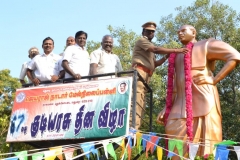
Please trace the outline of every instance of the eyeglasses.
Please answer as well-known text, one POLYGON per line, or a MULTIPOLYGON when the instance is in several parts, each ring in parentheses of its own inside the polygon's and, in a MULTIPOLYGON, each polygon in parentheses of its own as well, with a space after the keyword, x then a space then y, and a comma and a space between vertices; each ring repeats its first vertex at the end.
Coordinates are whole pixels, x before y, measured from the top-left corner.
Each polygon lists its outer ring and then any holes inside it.
POLYGON ((152 33, 151 32, 155 33, 155 30, 151 30, 145 29, 144 31, 148 33, 152 33))

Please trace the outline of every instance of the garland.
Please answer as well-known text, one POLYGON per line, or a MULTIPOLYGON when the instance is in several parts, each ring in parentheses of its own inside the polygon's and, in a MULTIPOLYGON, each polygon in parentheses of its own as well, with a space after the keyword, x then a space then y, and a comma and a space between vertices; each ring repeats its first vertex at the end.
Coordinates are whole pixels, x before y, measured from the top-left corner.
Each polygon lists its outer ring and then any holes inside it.
MULTIPOLYGON (((193 139, 193 122, 192 103, 192 88, 191 69, 191 57, 193 45, 193 43, 191 42, 187 44, 186 48, 190 49, 189 50, 189 52, 184 55, 184 62, 185 82, 185 87, 186 107, 187 118, 186 122, 187 130, 187 135, 190 141, 194 140, 193 139)), ((173 53, 171 55, 170 53, 168 68, 168 77, 167 90, 166 105, 166 109, 164 117, 164 124, 166 125, 168 117, 170 113, 172 107, 173 87, 173 83, 175 67, 175 61, 176 55, 177 54, 173 53)))

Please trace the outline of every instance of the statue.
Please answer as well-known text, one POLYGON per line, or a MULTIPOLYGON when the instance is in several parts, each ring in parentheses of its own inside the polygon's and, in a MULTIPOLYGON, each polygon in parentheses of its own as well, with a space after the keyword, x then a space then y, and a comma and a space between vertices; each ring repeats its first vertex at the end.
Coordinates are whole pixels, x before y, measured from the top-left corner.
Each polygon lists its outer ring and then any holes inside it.
MULTIPOLYGON (((232 47, 226 43, 212 38, 200 41, 197 42, 195 38, 197 33, 194 27, 190 25, 182 25, 178 31, 178 37, 182 44, 190 50, 186 55, 182 54, 171 54, 169 58, 168 88, 166 102, 166 106, 158 115, 157 120, 160 124, 164 122, 166 134, 171 138, 180 139, 185 141, 191 141, 194 143, 203 143, 199 147, 197 155, 201 156, 212 153, 214 145, 215 144, 222 141, 222 121, 219 97, 216 84, 230 73, 235 67, 238 62, 240 62, 240 53, 232 47), (221 60, 226 62, 222 69, 214 77, 213 73, 215 64, 215 60, 221 60)), ((187 150, 186 143, 184 143, 184 156, 186 157, 187 150)), ((178 159, 180 158, 174 155, 173 159, 178 159)))

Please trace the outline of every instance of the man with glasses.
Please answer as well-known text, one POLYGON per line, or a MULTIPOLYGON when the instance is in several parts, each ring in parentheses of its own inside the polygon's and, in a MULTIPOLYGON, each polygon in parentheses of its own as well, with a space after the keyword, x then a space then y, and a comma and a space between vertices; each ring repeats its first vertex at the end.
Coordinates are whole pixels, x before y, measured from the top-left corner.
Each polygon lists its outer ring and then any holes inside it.
MULTIPOLYGON (((132 65, 133 69, 136 69, 146 83, 149 83, 151 77, 156 67, 157 67, 164 63, 165 61, 168 57, 170 53, 187 53, 188 49, 184 48, 178 49, 169 49, 161 47, 156 46, 151 42, 154 37, 154 34, 157 26, 155 22, 148 22, 142 25, 143 30, 142 31, 142 37, 136 42, 133 53, 132 58, 132 65), (162 58, 163 59, 157 60, 155 58, 155 54, 168 54, 162 58)), ((137 101, 136 110, 136 124, 135 128, 137 129, 140 127, 141 123, 141 118, 139 117, 142 117, 144 113, 143 114, 142 110, 145 110, 145 92, 147 91, 143 83, 138 79, 137 82, 137 96, 136 103, 137 101)))
MULTIPOLYGON (((122 66, 120 62, 120 60, 117 55, 112 52, 113 44, 113 39, 111 35, 107 35, 103 36, 101 44, 102 48, 103 49, 98 49, 94 51, 90 54, 91 61, 90 68, 90 75, 100 74, 116 72, 122 71, 122 66)), ((103 79, 112 78, 108 76, 107 77, 93 78, 95 80, 99 79, 103 79)))
MULTIPOLYGON (((27 73, 27 68, 28 64, 32 61, 31 60, 29 61, 24 63, 22 66, 19 78, 20 79, 20 83, 23 85, 27 83, 25 81, 24 79, 27 73)), ((39 54, 38 48, 34 47, 31 47, 28 52, 29 53, 28 56, 30 59, 33 59, 35 56, 39 54)), ((28 83, 32 83, 30 79, 28 79, 28 83)))

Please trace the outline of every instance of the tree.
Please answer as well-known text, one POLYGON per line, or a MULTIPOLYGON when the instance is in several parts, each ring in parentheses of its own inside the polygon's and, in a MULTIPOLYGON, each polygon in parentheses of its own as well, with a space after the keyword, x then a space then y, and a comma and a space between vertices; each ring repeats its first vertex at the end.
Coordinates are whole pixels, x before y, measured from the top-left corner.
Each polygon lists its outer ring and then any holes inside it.
MULTIPOLYGON (((21 84, 19 82, 17 78, 14 78, 10 76, 10 70, 6 69, 4 70, 0 70, 0 153, 5 153, 9 152, 9 144, 6 143, 6 137, 9 125, 9 122, 14 99, 15 97, 15 93, 17 88, 20 88, 21 84)), ((14 151, 24 150, 25 149, 30 147, 25 144, 21 143, 18 143, 14 144, 14 151)))
POLYGON ((119 57, 121 61, 123 68, 123 70, 130 70, 131 68, 131 55, 133 51, 134 46, 136 41, 140 36, 141 35, 138 35, 134 32, 132 30, 126 31, 125 27, 118 27, 114 28, 110 25, 109 24, 108 29, 113 37, 113 38, 117 40, 114 43, 113 53, 117 54, 119 57))
POLYGON ((101 45, 101 43, 100 42, 88 41, 87 44, 87 49, 89 53, 89 54, 100 47, 101 45))
POLYGON ((15 95, 16 88, 20 88, 20 84, 16 78, 12 78, 10 75, 10 71, 6 69, 7 70, 1 70, 0 73, 0 116, 0 146, 1 150, 0 152, 4 150, 6 151, 7 147, 5 142, 6 140, 6 135, 8 130, 9 122, 11 111, 12 106, 15 95))
POLYGON ((162 17, 160 21, 160 27, 158 29, 157 35, 158 43, 164 44, 168 43, 172 41, 178 41, 176 32, 180 26, 186 24, 190 24, 194 26, 198 32, 197 39, 204 39, 212 37, 218 39, 223 40, 228 43, 235 42, 235 38, 239 35, 237 27, 239 26, 239 19, 240 15, 238 14, 227 5, 225 5, 217 1, 217 2, 211 5, 210 0, 196 0, 192 5, 184 8, 182 7, 177 7, 176 10, 178 13, 174 18, 172 14, 165 17, 162 17))

